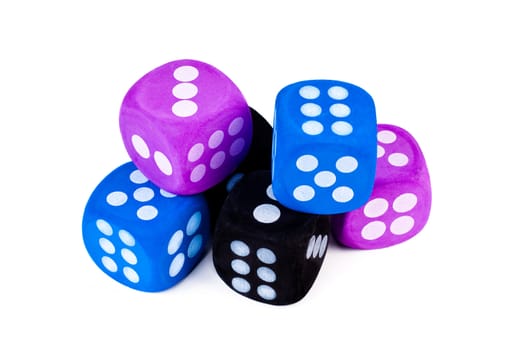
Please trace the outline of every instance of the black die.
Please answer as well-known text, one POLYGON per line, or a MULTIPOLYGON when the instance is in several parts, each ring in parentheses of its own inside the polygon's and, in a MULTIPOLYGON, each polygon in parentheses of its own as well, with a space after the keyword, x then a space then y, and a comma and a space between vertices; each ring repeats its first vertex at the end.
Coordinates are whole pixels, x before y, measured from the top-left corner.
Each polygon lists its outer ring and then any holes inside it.
POLYGON ((285 305, 294 303, 300 300, 308 293, 316 279, 325 257, 329 236, 329 216, 297 212, 283 206, 276 200, 272 191, 270 171, 262 170, 246 174, 234 187, 227 197, 221 210, 213 237, 212 249, 214 266, 221 279, 232 289, 242 295, 260 302, 277 305, 285 305))

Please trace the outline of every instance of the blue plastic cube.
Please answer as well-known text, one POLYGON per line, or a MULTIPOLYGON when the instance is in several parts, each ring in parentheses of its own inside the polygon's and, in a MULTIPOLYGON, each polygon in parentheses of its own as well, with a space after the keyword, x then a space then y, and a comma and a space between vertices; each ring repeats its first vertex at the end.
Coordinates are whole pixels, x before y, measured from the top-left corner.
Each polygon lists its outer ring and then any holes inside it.
POLYGON ((133 289, 150 292, 158 292, 172 287, 188 275, 203 257, 210 239, 210 227, 208 207, 203 194, 187 196, 174 195, 161 189, 148 180, 136 167, 133 163, 129 162, 119 167, 109 174, 95 189, 89 199, 85 208, 82 225, 83 240, 90 257, 100 269, 113 279, 133 289))
POLYGON ((275 107, 272 162, 272 186, 276 197, 283 205, 297 211, 319 214, 334 214, 348 212, 365 204, 372 193, 376 167, 376 142, 377 126, 374 102, 370 95, 361 88, 346 82, 331 80, 309 80, 294 83, 283 88, 277 95, 275 107))

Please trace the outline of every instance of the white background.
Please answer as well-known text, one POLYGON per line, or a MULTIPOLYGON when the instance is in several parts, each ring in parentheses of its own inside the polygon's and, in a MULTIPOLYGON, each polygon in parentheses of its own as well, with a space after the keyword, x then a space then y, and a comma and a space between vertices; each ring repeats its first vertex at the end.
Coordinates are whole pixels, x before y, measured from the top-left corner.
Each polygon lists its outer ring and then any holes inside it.
POLYGON ((527 348, 526 221, 525 120, 527 116, 526 11, 521 1, 286 1, 173 1, 62 1, 5 1, 0 6, 0 178, 2 207, 0 221, 0 349, 88 348, 185 349, 189 348, 256 349, 319 348, 392 349, 523 349, 527 348), (105 175, 128 160, 118 129, 118 111, 126 90, 142 75, 163 63, 188 57, 208 62, 223 71, 239 86, 251 106, 272 121, 275 95, 286 84, 307 79, 337 79, 359 85, 370 93, 376 102, 378 122, 396 124, 408 130, 418 140, 427 160, 433 187, 432 213, 427 225, 418 236, 400 245, 377 251, 355 251, 331 245, 315 285, 301 302, 279 308, 236 295, 214 273, 210 252, 193 273, 169 291, 153 294, 134 291, 111 280, 92 263, 82 244, 81 219, 88 196, 105 175))

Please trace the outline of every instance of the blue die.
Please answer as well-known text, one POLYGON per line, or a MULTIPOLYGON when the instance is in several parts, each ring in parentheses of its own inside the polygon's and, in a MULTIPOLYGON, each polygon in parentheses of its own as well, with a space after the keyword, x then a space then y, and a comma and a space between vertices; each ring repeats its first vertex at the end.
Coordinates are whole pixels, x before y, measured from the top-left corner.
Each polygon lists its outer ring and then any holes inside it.
POLYGON ((117 281, 136 290, 155 292, 170 288, 186 277, 203 257, 210 239, 210 227, 208 207, 203 195, 179 196, 162 190, 147 179, 136 167, 133 162, 122 165, 107 175, 91 194, 84 211, 82 226, 84 244, 91 258, 100 269, 117 281))
POLYGON ((376 168, 377 126, 374 102, 370 95, 360 87, 344 82, 332 80, 309 80, 294 83, 283 88, 277 95, 275 107, 272 159, 272 185, 276 198, 285 206, 298 211, 317 214, 334 214, 348 212, 365 204, 372 192, 376 168))

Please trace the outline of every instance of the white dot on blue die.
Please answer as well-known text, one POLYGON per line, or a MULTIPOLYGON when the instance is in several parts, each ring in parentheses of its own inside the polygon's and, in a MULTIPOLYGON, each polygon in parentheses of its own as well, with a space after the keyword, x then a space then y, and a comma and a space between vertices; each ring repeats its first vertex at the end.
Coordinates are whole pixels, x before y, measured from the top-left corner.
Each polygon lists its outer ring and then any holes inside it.
POLYGON ((299 92, 300 96, 306 99, 314 99, 318 98, 320 94, 320 90, 317 87, 309 85, 306 85, 299 89, 299 92))
POLYGON ((142 184, 148 182, 148 180, 146 176, 139 170, 134 170, 130 175, 129 177, 130 181, 136 184, 142 184))
POLYGON ((190 218, 187 224, 186 229, 186 234, 190 236, 192 235, 196 232, 200 225, 202 217, 202 215, 200 211, 196 211, 190 218))
POLYGON ((318 105, 314 103, 306 103, 301 106, 300 110, 303 115, 309 117, 316 117, 320 115, 322 111, 321 107, 318 105))
POLYGON ((100 232, 108 236, 112 235, 113 234, 113 230, 110 224, 106 221, 102 219, 98 219, 97 221, 96 219, 96 226, 100 232))
POLYGON ((342 100, 348 97, 349 94, 347 89, 344 88, 340 86, 334 86, 328 89, 328 95, 333 99, 338 100, 342 100))
POLYGON ((106 198, 106 201, 109 205, 114 206, 120 206, 126 203, 128 197, 127 197, 126 193, 125 193, 121 191, 116 191, 109 193, 106 198))
POLYGON ((339 103, 331 105, 329 110, 332 115, 336 117, 347 117, 351 112, 350 108, 346 105, 341 103, 339 103))
POLYGON ((170 265, 169 270, 169 276, 171 277, 175 277, 181 270, 184 264, 185 260, 185 255, 182 253, 180 253, 175 256, 170 265))
POLYGON ((121 255, 124 260, 128 263, 132 265, 138 264, 137 263, 137 256, 130 250, 126 248, 123 248, 121 251, 121 255))
POLYGON ((131 247, 135 245, 135 239, 128 231, 121 229, 118 233, 120 240, 126 245, 131 247))
POLYGON ((104 251, 108 254, 114 254, 116 249, 112 242, 106 238, 105 239, 104 237, 99 239, 99 245, 103 251, 104 251))
POLYGON ((154 196, 154 192, 151 188, 147 187, 141 187, 137 189, 136 189, 133 194, 134 199, 140 202, 145 202, 151 200, 154 196))
POLYGON ((187 255, 190 259, 191 258, 195 257, 201 250, 202 245, 203 241, 203 237, 199 234, 194 237, 193 238, 189 244, 187 251, 187 255))
POLYGON ((308 172, 312 171, 318 167, 318 160, 315 156, 307 154, 299 157, 296 162, 296 166, 299 170, 304 172, 308 172))
POLYGON ((322 124, 320 122, 311 120, 304 123, 303 123, 301 127, 304 133, 308 135, 314 136, 318 135, 323 132, 324 128, 322 124))
POLYGON ((172 255, 179 250, 183 240, 184 234, 182 230, 179 230, 174 233, 170 239, 167 247, 167 251, 169 255, 172 255))
POLYGON ((128 280, 133 283, 137 283, 140 281, 140 277, 139 276, 135 270, 129 267, 124 267, 123 269, 123 273, 128 280))
POLYGON ((153 219, 158 215, 158 211, 154 206, 148 205, 147 205, 140 207, 137 211, 137 217, 142 220, 148 221, 153 219))
POLYGON ((103 256, 101 259, 101 262, 106 269, 111 272, 115 272, 118 270, 118 266, 117 265, 113 259, 107 256, 103 256))

